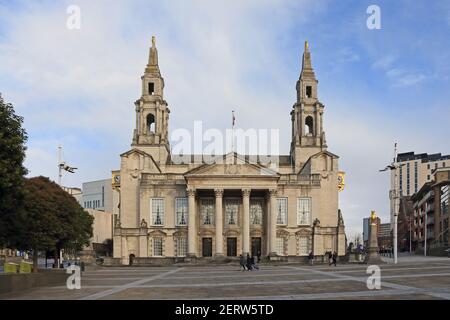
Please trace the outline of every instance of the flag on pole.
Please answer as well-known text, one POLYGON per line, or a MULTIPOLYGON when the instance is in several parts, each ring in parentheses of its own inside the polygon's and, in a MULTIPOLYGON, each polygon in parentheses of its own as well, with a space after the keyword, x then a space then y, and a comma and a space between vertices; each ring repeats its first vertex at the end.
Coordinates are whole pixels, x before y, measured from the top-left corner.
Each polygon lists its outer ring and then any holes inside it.
POLYGON ((235 120, 234 109, 232 112, 232 125, 234 128, 235 122, 236 118, 235 120))

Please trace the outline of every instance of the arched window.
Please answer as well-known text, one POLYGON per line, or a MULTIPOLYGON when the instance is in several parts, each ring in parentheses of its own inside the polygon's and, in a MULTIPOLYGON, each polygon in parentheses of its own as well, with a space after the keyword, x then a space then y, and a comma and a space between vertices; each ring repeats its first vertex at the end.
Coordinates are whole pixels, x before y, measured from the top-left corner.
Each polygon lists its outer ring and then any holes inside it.
POLYGON ((155 119, 153 114, 148 114, 147 117, 147 129, 148 133, 155 133, 155 119))
POLYGON ((313 123, 314 121, 312 116, 307 116, 305 120, 305 134, 308 135, 313 135, 313 123))

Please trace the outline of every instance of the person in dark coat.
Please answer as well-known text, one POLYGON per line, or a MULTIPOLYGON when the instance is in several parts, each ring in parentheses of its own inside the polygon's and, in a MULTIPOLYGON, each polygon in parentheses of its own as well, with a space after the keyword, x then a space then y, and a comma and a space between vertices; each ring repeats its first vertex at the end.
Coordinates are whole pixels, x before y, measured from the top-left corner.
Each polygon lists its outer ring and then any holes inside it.
POLYGON ((241 253, 240 258, 240 267, 244 268, 243 269, 244 272, 246 269, 246 260, 245 258, 241 253))
POLYGON ((314 255, 312 250, 309 254, 309 257, 308 255, 310 265, 313 265, 314 259, 314 255))
POLYGON ((332 265, 333 263, 336 268, 337 260, 337 253, 338 252, 334 251, 332 257, 332 265))
POLYGON ((250 271, 252 270, 252 263, 251 258, 249 254, 247 254, 247 258, 246 260, 247 262, 246 267, 247 265, 247 270, 250 271))

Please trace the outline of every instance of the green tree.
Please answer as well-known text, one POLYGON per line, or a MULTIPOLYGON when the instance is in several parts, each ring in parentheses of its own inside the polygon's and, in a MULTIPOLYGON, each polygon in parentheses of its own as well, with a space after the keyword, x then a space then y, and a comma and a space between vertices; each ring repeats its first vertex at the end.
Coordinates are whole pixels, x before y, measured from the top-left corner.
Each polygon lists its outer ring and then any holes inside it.
POLYGON ((42 176, 28 179, 25 182, 24 207, 20 214, 18 219, 20 227, 17 230, 20 235, 20 237, 15 244, 18 249, 33 249, 33 270, 37 272, 38 251, 56 250, 56 252, 64 248, 68 248, 79 250, 84 246, 89 244, 89 241, 92 236, 92 229, 93 217, 82 208, 74 198, 49 179, 42 176))
POLYGON ((11 245, 17 236, 16 216, 18 211, 22 205, 23 197, 23 183, 24 177, 27 172, 23 165, 26 150, 25 143, 27 140, 27 135, 24 129, 22 128, 23 118, 15 114, 13 105, 5 102, 0 93, 0 247, 11 245))

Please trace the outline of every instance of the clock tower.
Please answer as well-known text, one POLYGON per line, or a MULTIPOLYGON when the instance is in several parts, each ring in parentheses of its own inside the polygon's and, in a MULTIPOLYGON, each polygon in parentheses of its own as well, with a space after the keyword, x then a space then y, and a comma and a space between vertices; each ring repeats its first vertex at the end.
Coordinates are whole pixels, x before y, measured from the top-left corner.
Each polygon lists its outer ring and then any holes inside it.
POLYGON ((158 53, 155 42, 155 38, 153 35, 152 40, 152 45, 150 49, 148 63, 145 69, 144 74, 141 78, 142 82, 142 93, 140 98, 135 102, 136 122, 136 126, 133 136, 132 147, 139 149, 146 152, 151 155, 158 164, 165 164, 168 160, 170 156, 170 150, 168 136, 168 124, 170 111, 163 95, 164 87, 164 80, 161 75, 158 63, 158 53))
POLYGON ((292 130, 291 155, 295 163, 295 172, 298 172, 305 162, 313 155, 321 151, 325 151, 327 147, 325 139, 325 134, 323 130, 323 117, 324 105, 318 99, 318 94, 317 90, 318 84, 312 65, 308 42, 305 43, 304 51, 302 61, 302 68, 299 79, 296 84, 297 96, 297 102, 295 103, 291 112, 292 130))

